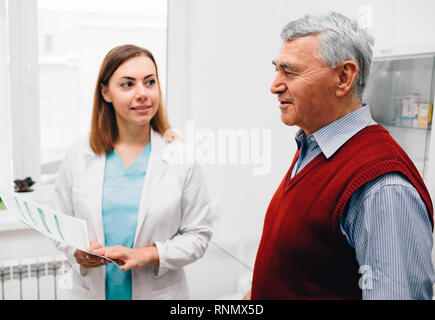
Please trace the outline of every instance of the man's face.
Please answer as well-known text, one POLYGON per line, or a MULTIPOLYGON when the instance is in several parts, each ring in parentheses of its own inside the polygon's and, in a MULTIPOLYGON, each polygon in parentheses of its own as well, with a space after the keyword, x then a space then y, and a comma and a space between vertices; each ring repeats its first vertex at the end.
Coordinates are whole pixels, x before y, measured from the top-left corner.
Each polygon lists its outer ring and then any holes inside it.
POLYGON ((338 82, 338 78, 335 70, 325 65, 320 59, 318 54, 319 50, 319 39, 316 35, 298 38, 284 44, 277 59, 273 62, 276 68, 277 74, 271 86, 271 92, 278 95, 278 100, 280 101, 281 119, 283 123, 290 126, 296 125, 303 129, 308 136, 330 122, 333 105, 332 101, 335 95, 336 86, 338 82))

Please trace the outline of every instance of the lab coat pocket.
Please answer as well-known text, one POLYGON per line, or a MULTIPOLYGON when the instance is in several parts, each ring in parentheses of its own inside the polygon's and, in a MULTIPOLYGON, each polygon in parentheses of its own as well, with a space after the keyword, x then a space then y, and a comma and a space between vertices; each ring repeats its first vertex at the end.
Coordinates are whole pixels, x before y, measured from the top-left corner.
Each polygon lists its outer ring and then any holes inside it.
POLYGON ((179 291, 184 289, 183 282, 184 281, 178 281, 176 284, 172 285, 158 289, 153 289, 151 295, 153 300, 170 300, 175 299, 180 295, 179 291))
POLYGON ((91 296, 91 291, 88 289, 84 287, 74 284, 72 289, 69 293, 69 295, 67 295, 70 300, 89 300, 91 296))
POLYGON ((75 272, 73 272, 72 277, 73 277, 72 282, 73 282, 71 290, 69 293, 69 299, 76 300, 89 300, 91 295, 91 293, 88 282, 86 279, 79 274, 75 272))

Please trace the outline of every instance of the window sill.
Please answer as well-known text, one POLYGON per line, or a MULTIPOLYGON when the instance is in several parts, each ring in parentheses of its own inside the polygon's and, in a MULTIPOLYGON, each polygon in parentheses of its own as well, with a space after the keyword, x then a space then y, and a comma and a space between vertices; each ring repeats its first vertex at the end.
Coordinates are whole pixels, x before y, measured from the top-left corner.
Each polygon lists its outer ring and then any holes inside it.
MULTIPOLYGON (((48 207, 52 207, 51 201, 53 194, 54 184, 37 184, 31 187, 35 190, 33 192, 25 193, 21 193, 21 195, 48 207)), ((0 211, 0 232, 6 231, 23 230, 27 230, 32 228, 27 226, 16 218, 12 212, 9 213, 7 209, 0 211)))
POLYGON ((27 230, 31 228, 25 225, 25 224, 21 222, 11 213, 6 210, 2 210, 1 212, 0 210, 0 232, 6 231, 27 230))

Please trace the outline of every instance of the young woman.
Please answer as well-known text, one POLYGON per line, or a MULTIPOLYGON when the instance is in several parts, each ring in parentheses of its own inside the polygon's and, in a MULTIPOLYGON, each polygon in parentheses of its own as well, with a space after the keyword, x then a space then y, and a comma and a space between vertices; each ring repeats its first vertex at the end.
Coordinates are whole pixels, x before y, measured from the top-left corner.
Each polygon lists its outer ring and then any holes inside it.
POLYGON ((188 299, 188 291, 183 266, 193 262, 204 254, 212 234, 211 228, 212 220, 211 203, 201 171, 197 165, 179 164, 166 161, 163 156, 165 149, 171 144, 183 143, 172 136, 163 103, 156 63, 152 55, 148 50, 132 45, 124 45, 111 50, 103 61, 96 85, 90 135, 79 140, 67 152, 56 183, 54 201, 56 209, 67 214, 86 220, 91 241, 90 248, 93 252, 120 261, 121 268, 98 257, 76 249, 58 244, 58 248, 64 252, 73 266, 73 282, 72 299, 188 299))

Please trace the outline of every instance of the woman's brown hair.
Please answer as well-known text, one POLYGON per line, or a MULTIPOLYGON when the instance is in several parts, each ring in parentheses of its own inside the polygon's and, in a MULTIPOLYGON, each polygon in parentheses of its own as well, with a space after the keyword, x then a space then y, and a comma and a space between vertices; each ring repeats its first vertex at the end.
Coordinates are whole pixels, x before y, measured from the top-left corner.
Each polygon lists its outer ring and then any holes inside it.
POLYGON ((90 148, 98 155, 106 155, 114 149, 114 144, 118 136, 118 127, 116 121, 115 112, 112 104, 105 101, 101 93, 102 85, 108 85, 109 79, 121 64, 131 58, 139 56, 145 56, 151 59, 156 69, 156 74, 160 95, 160 103, 157 112, 151 120, 151 128, 159 133, 163 136, 170 127, 164 104, 159 80, 156 62, 151 52, 146 49, 133 45, 123 45, 114 48, 108 52, 102 63, 95 89, 91 123, 90 140, 90 148))

